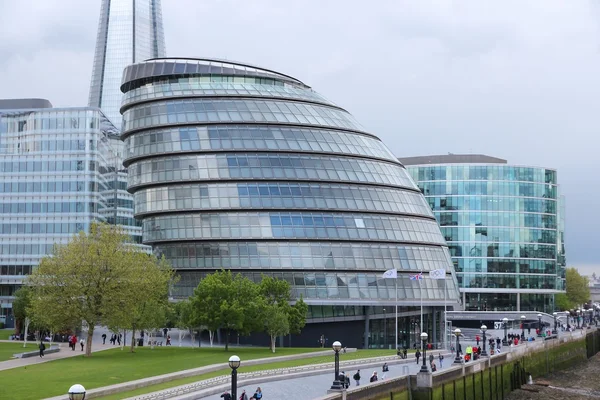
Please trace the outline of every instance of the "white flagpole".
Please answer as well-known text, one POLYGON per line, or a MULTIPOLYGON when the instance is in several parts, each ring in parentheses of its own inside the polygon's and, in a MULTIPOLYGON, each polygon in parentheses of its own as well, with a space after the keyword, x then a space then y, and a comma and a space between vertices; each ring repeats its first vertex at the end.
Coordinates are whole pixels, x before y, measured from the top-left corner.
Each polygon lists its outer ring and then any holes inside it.
POLYGON ((398 279, 396 276, 395 282, 396 298, 395 317, 396 340, 396 345, 395 350, 398 351, 398 287, 397 289, 398 283, 398 279))
MULTIPOLYGON (((420 328, 421 332, 420 333, 423 333, 423 295, 422 290, 423 292, 421 281, 423 280, 422 271, 420 277, 419 275, 420 297, 420 328)), ((420 340, 420 334, 419 335, 419 339, 421 343, 421 352, 423 352, 423 346, 424 344, 422 340, 420 340)))
POLYGON ((448 347, 448 336, 447 317, 447 300, 446 273, 446 266, 444 269, 444 348, 447 349, 448 347))

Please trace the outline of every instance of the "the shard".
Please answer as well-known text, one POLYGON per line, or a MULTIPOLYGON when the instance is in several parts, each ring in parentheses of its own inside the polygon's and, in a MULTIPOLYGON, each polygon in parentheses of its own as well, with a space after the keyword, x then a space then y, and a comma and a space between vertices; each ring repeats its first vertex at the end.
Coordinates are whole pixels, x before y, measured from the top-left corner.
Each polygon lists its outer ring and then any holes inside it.
POLYGON ((140 62, 147 59, 165 56, 165 49, 161 7, 161 0, 102 0, 89 98, 89 107, 99 107, 115 126, 121 127, 121 116, 119 112, 122 95, 120 91, 120 85, 124 68, 130 64, 140 62))

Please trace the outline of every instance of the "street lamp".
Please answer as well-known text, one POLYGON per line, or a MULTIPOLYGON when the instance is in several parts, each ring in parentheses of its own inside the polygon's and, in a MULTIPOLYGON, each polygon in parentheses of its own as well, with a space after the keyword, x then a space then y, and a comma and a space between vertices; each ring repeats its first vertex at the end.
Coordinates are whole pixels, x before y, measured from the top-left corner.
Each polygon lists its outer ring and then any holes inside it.
POLYGON ((458 328, 457 327, 454 331, 454 335, 456 336, 456 356, 454 362, 456 364, 462 364, 462 361, 459 350, 460 348, 459 338, 461 334, 461 330, 458 328))
POLYGON ((385 313, 387 309, 383 308, 384 326, 384 348, 387 348, 387 317, 385 313))
POLYGON ((553 329, 552 334, 558 334, 557 323, 557 318, 558 314, 557 312, 553 312, 554 322, 554 331, 553 329))
POLYGON ((342 345, 339 341, 335 341, 332 346, 333 349, 335 353, 335 379, 331 387, 332 390, 342 390, 343 388, 342 384, 339 380, 339 353, 342 347, 342 345))
POLYGON ((233 399, 237 399, 237 370, 240 366, 241 362, 240 358, 236 355, 232 355, 229 359, 229 365, 232 370, 231 377, 231 394, 233 399))
POLYGON ((506 317, 502 319, 504 330, 504 338, 502 343, 504 347, 508 345, 507 333, 508 325, 508 317, 507 319, 506 317))
POLYGON ((525 337, 524 332, 524 324, 527 316, 523 315, 520 317, 521 321, 521 329, 522 327, 521 341, 523 341, 525 337))
POLYGON ((83 386, 79 384, 75 384, 70 387, 68 392, 69 400, 84 400, 86 395, 86 391, 84 387, 83 386))
POLYGON ((430 371, 429 370, 426 364, 426 343, 428 338, 428 334, 424 332, 423 331, 420 335, 421 340, 423 345, 423 361, 422 366, 420 370, 421 373, 427 373, 430 371))
POLYGON ((538 320, 538 337, 542 337, 542 314, 540 313, 537 314, 538 320))
POLYGON ((482 358, 483 357, 487 357, 488 355, 486 351, 486 335, 487 327, 486 325, 482 325, 481 328, 481 330, 483 334, 483 349, 481 353, 482 358))

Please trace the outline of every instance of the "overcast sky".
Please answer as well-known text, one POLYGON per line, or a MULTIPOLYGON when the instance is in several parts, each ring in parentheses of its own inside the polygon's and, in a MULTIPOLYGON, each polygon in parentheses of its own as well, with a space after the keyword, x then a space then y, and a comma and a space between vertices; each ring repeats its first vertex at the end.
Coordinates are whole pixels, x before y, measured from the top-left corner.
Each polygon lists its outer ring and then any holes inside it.
MULTIPOLYGON (((462 1, 255 0, 162 0, 167 56, 215 57, 248 62, 293 75, 354 114, 367 129, 380 136, 398 156, 455 153, 481 153, 504 158, 515 164, 557 168, 562 191, 567 199, 567 264, 581 268, 585 272, 600 271, 599 232, 600 165, 598 150, 600 79, 600 3, 593 1, 538 0, 462 1)), ((0 98, 40 97, 49 99, 56 106, 81 106, 87 104, 100 0, 0 0, 0 98)))

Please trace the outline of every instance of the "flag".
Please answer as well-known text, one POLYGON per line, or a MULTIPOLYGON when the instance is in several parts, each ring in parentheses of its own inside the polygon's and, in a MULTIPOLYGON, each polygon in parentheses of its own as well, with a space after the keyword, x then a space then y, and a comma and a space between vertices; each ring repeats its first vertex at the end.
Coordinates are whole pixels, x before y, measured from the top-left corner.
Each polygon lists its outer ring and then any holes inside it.
POLYGON ((421 271, 419 274, 413 275, 410 276, 410 280, 420 280, 424 279, 423 273, 421 271))
POLYGON ((445 269, 435 269, 437 270, 433 270, 429 271, 429 277, 432 279, 445 279, 446 272, 445 269))
POLYGON ((383 273, 383 278, 397 278, 397 270, 395 269, 391 269, 386 271, 383 273))

